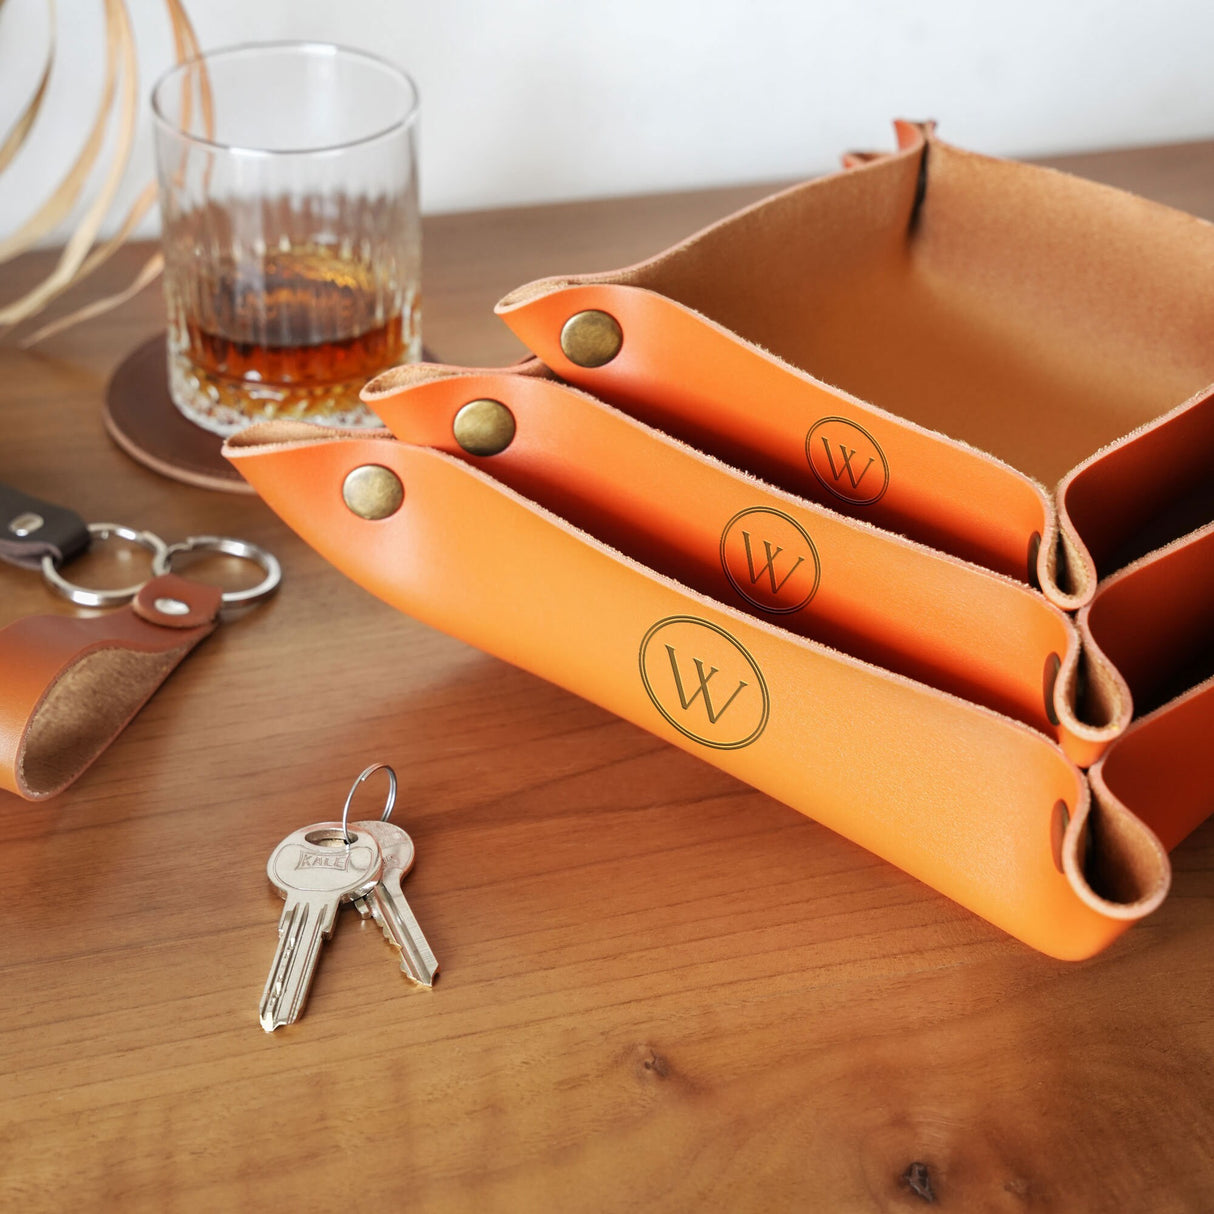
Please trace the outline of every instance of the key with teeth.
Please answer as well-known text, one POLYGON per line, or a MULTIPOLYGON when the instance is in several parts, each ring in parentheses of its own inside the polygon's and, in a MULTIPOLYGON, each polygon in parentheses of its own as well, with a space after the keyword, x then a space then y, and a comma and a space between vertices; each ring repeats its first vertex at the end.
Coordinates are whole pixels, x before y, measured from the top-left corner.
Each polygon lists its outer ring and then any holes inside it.
POLYGON ((347 836, 342 824, 334 822, 305 827, 292 833, 275 848, 267 864, 267 875, 286 901, 279 923, 279 942, 259 1008, 260 1023, 267 1032, 294 1022, 301 1015, 324 941, 332 936, 338 910, 344 902, 359 898, 376 888, 383 870, 383 858, 374 834, 359 827, 347 836))
POLYGON ((403 894, 402 882, 414 863, 415 850, 411 838, 401 827, 387 821, 361 821, 353 824, 353 830, 370 835, 377 843, 383 858, 382 874, 378 883, 365 895, 353 901, 362 918, 374 917, 389 941, 400 950, 402 970, 413 982, 431 988, 440 967, 403 894))

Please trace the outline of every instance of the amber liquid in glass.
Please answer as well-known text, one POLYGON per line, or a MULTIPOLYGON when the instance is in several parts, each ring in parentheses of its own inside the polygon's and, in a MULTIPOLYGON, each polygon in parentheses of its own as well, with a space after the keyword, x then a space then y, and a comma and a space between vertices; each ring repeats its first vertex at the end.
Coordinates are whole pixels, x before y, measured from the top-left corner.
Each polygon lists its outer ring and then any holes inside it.
POLYGON ((247 264, 224 261, 198 275, 189 299, 181 300, 178 340, 170 344, 170 374, 182 377, 196 421, 230 425, 280 417, 323 420, 340 425, 376 425, 376 419, 358 400, 359 389, 374 375, 406 359, 416 330, 415 309, 385 290, 368 267, 341 258, 332 250, 305 247, 267 253, 259 262, 247 264))

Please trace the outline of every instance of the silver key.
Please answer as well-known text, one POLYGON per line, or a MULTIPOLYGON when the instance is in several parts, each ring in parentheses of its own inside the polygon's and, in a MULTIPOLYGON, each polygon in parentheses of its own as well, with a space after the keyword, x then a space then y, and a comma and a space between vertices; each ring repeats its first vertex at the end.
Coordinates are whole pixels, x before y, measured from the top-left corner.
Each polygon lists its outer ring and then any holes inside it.
POLYGON ((259 1008, 260 1023, 267 1032, 294 1022, 302 1013, 324 940, 331 938, 341 903, 360 897, 375 888, 383 870, 383 861, 377 842, 369 832, 352 832, 352 843, 347 847, 341 823, 322 823, 293 832, 275 848, 267 864, 267 875, 286 901, 279 923, 279 942, 259 1008))
POLYGON ((402 970, 409 979, 425 987, 432 987, 439 965, 403 894, 402 882, 414 863, 415 850, 411 838, 402 828, 390 822, 378 821, 359 821, 352 829, 370 834, 377 842, 383 858, 383 870, 380 880, 371 891, 353 903, 364 918, 373 916, 390 942, 400 950, 402 970))

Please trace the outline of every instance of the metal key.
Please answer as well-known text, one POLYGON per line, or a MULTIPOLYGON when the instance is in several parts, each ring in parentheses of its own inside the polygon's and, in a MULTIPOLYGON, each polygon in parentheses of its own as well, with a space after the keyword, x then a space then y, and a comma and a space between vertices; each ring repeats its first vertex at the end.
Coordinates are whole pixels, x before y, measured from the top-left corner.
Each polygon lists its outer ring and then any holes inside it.
POLYGON ((302 1013, 324 940, 331 938, 341 903, 363 896, 376 887, 383 870, 383 859, 374 836, 359 829, 347 844, 341 823, 322 823, 293 832, 275 848, 267 864, 267 875, 286 901, 279 923, 279 942, 259 1008, 260 1023, 267 1032, 294 1022, 302 1013))
POLYGON ((380 880, 365 896, 355 899, 354 904, 363 918, 373 917, 383 930, 385 937, 400 950, 402 970, 409 979, 425 987, 432 987, 439 965, 403 894, 402 882, 414 863, 415 850, 411 838, 401 827, 386 821, 361 821, 353 824, 353 830, 371 835, 377 843, 383 858, 383 868, 380 880))

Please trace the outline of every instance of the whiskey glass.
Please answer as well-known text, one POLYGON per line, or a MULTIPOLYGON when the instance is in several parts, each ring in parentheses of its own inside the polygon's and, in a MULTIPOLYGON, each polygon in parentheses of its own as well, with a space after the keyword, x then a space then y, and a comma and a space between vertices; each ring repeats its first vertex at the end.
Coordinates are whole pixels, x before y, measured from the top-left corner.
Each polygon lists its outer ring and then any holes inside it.
POLYGON ((173 68, 158 80, 152 96, 162 228, 169 390, 175 405, 189 420, 223 436, 257 421, 285 417, 340 426, 374 426, 380 423, 357 395, 367 379, 396 364, 420 359, 420 226, 416 162, 417 90, 407 73, 369 53, 318 43, 249 44, 213 51, 173 68))

